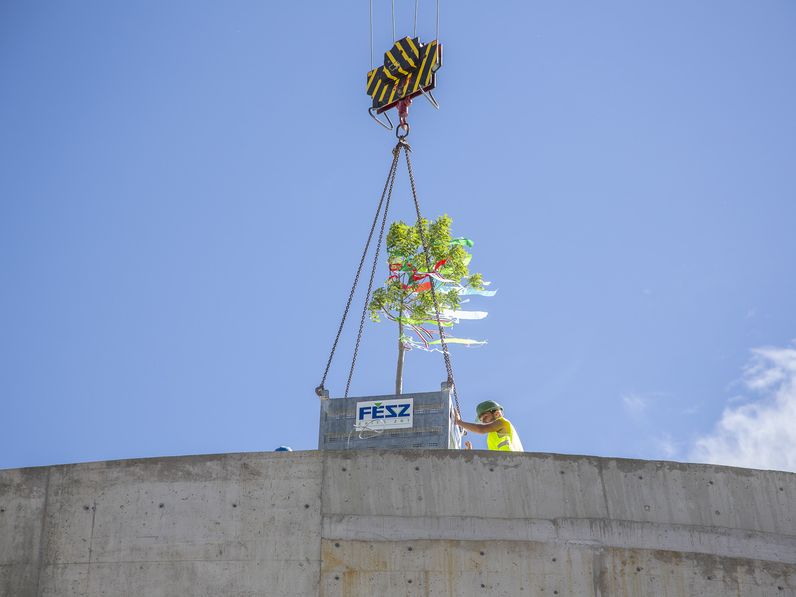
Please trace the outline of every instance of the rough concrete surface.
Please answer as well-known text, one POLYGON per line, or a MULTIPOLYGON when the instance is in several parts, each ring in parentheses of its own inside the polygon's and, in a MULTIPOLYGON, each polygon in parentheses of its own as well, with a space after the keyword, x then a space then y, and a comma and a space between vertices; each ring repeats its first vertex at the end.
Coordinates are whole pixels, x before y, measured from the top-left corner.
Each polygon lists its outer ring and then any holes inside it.
POLYGON ((108 462, 0 471, 0 597, 203 596, 451 596, 754 596, 796 597, 796 474, 715 466, 543 454, 418 450, 232 454, 108 462))

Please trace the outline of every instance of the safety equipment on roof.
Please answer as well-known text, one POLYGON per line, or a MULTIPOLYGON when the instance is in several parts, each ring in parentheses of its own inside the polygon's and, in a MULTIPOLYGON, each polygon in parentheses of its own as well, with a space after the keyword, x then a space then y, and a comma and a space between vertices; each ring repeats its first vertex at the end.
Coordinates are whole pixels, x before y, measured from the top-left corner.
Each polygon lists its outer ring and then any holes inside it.
POLYGON ((501 410, 504 408, 496 402, 491 400, 487 400, 478 404, 476 408, 477 418, 479 419, 484 413, 496 410, 501 410))

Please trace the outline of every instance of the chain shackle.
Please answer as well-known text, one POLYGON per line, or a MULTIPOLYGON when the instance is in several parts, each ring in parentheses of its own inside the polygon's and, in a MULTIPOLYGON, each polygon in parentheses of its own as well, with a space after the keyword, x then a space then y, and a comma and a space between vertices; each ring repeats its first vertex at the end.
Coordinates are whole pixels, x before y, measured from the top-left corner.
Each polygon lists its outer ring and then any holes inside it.
POLYGON ((406 122, 402 122, 397 125, 395 130, 396 136, 399 140, 403 140, 409 135, 410 129, 410 125, 406 122))

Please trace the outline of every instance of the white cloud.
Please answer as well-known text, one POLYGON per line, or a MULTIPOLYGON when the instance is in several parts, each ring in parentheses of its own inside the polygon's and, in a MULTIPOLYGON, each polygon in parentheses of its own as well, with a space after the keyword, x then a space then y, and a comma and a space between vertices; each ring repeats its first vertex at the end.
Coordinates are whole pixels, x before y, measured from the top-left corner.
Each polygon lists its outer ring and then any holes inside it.
POLYGON ((700 407, 697 403, 697 405, 693 405, 683 409, 681 414, 688 415, 694 415, 698 413, 700 409, 700 407))
POLYGON ((636 418, 646 418, 652 410, 660 407, 662 402, 664 402, 672 396, 668 392, 654 391, 640 392, 632 391, 621 396, 623 406, 627 413, 636 418))
POLYGON ((623 395, 622 399, 625 409, 633 415, 639 416, 643 414, 647 407, 648 403, 648 399, 641 395, 636 393, 623 395))
POLYGON ((654 439, 657 451, 662 459, 671 459, 676 457, 680 453, 681 447, 675 439, 669 434, 665 433, 654 439))
POLYGON ((752 349, 752 359, 744 371, 745 386, 760 396, 750 403, 726 407, 712 433, 697 439, 689 458, 696 461, 754 468, 796 471, 796 347, 752 349))

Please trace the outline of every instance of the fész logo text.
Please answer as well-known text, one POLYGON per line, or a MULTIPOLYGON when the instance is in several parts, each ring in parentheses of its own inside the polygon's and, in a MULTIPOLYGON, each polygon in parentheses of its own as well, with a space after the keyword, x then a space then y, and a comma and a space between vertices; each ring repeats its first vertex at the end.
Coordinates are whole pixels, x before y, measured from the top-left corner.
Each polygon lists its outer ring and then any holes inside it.
POLYGON ((378 404, 371 406, 364 406, 359 408, 358 419, 363 420, 368 413, 374 419, 391 418, 407 416, 411 413, 408 412, 412 405, 408 403, 395 405, 391 404, 385 405, 376 403, 378 404))
POLYGON ((356 416, 355 427, 360 428, 413 428, 413 398, 408 398, 388 400, 360 402, 356 403, 356 416))

